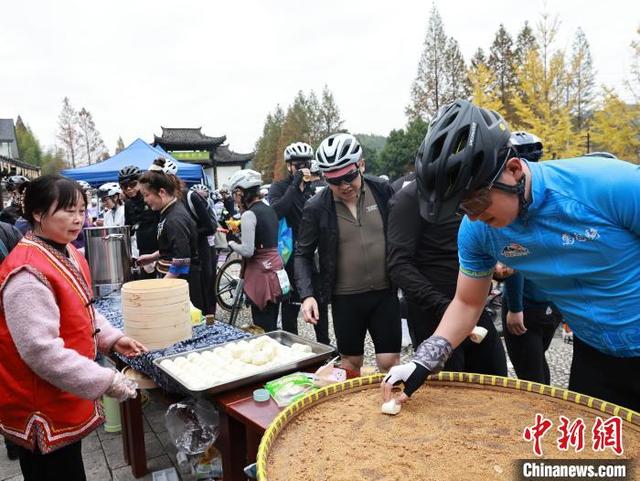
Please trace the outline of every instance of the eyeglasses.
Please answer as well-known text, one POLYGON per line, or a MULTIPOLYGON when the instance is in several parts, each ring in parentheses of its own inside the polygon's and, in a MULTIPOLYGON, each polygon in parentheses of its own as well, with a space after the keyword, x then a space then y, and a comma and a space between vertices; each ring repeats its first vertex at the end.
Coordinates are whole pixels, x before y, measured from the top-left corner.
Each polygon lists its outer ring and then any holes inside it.
POLYGON ((350 172, 339 177, 333 178, 327 178, 325 175, 325 180, 330 184, 335 186, 339 186, 343 184, 350 184, 357 179, 361 171, 357 168, 350 172))
POLYGON ((509 148, 501 166, 493 178, 488 185, 473 192, 470 197, 460 202, 458 211, 462 215, 466 214, 470 217, 477 217, 483 214, 492 204, 491 195, 491 191, 502 172, 511 153, 511 149, 509 148))

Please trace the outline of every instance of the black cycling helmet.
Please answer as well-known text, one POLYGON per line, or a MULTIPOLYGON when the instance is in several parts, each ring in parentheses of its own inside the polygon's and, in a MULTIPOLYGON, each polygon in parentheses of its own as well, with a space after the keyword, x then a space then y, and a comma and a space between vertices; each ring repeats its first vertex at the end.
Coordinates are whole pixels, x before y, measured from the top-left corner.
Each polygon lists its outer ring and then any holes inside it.
POLYGON ((7 190, 11 192, 16 190, 20 191, 23 185, 25 186, 31 181, 27 177, 20 175, 15 175, 9 177, 6 182, 6 186, 7 190))
POLYGON ((419 192, 420 215, 429 222, 437 222, 455 214, 461 200, 473 192, 490 184, 502 168, 506 157, 502 155, 509 140, 510 132, 504 119, 496 112, 476 106, 465 100, 457 100, 441 109, 432 121, 417 154, 415 164, 416 179, 419 192))
POLYGON ((514 149, 519 157, 523 158, 528 161, 537 162, 543 157, 543 145, 541 140, 536 135, 523 131, 516 131, 511 134, 510 139, 510 144, 514 149))
POLYGON ((142 173, 141 169, 135 166, 129 165, 131 166, 126 166, 121 169, 118 173, 118 179, 119 183, 135 181, 140 177, 142 173))

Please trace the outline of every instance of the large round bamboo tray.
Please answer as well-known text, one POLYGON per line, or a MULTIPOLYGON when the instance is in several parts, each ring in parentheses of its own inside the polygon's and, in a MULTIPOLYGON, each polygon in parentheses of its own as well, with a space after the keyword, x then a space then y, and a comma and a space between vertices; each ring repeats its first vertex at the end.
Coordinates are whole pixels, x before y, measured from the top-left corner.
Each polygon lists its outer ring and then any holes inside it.
MULTIPOLYGON (((477 374, 444 372, 430 378, 429 382, 415 393, 396 417, 381 414, 380 374, 351 380, 322 388, 286 408, 269 426, 260 443, 257 460, 258 480, 263 481, 308 481, 318 479, 325 481, 394 480, 504 480, 519 479, 517 459, 594 459, 636 460, 640 458, 640 413, 603 401, 560 388, 509 378, 477 374), (596 451, 592 449, 591 429, 597 417, 605 421, 614 416, 621 417, 623 426, 624 453, 619 457, 610 450, 596 451), (559 416, 565 416, 572 422, 579 418, 584 420, 585 448, 579 453, 571 445, 567 451, 557 449, 559 416), (533 452, 533 442, 523 439, 524 428, 534 424, 536 412, 553 421, 553 426, 542 439, 543 457, 537 458, 533 452)), ((638 466, 634 465, 631 472, 637 472, 638 466)))
POLYGON ((124 329, 125 333, 139 341, 151 350, 164 348, 181 341, 192 338, 192 326, 190 312, 189 291, 187 281, 180 279, 151 279, 130 282, 123 285, 121 294, 124 329))

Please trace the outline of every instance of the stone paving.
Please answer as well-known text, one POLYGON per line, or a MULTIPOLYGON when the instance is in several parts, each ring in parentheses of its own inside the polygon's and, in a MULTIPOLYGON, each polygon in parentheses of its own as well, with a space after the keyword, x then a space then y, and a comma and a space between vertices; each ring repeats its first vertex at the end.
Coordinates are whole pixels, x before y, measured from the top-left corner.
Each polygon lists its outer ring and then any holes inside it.
MULTIPOLYGON (((88 481, 125 481, 134 480, 129 466, 125 464, 123 456, 122 439, 120 433, 106 433, 103 428, 99 429, 83 440, 83 457, 88 481)), ((175 466, 177 470, 176 450, 170 439, 164 423, 164 414, 170 403, 156 390, 150 390, 149 395, 149 403, 143 408, 145 438, 148 468, 150 473, 140 480, 152 480, 152 472, 175 466)), ((572 346, 563 342, 558 330, 547 353, 551 374, 551 384, 563 387, 567 386, 572 353, 572 346)), ((23 481, 18 461, 11 461, 7 458, 5 448, 0 446, 0 481, 23 481)), ((368 334, 365 349, 365 365, 375 366, 373 346, 368 334)), ((299 333, 306 338, 315 339, 313 327, 299 320, 299 333)), ((240 314, 239 323, 247 322, 250 314, 247 308, 240 314)), ((412 353, 412 347, 403 347, 402 360, 408 359, 412 353)), ((513 369, 509 361, 509 375, 514 376, 513 369)), ((335 341, 332 330, 330 327, 330 338, 335 341)))

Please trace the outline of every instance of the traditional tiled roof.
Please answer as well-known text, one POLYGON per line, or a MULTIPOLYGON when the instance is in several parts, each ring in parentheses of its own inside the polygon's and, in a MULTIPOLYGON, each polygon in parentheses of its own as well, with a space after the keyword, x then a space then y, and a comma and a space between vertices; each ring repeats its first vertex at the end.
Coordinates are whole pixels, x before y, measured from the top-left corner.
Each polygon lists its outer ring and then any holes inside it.
POLYGON ((238 153, 231 151, 228 145, 221 145, 215 150, 214 157, 216 163, 220 164, 241 163, 245 163, 250 161, 255 157, 255 152, 247 153, 238 153))
POLYGON ((168 128, 162 127, 162 136, 154 136, 154 145, 160 145, 167 150, 179 150, 179 148, 190 149, 209 147, 213 148, 221 144, 226 140, 226 136, 216 137, 210 137, 202 134, 201 127, 195 128, 168 128))
POLYGON ((34 179, 40 175, 40 167, 15 159, 13 159, 0 155, 0 175, 23 175, 29 178, 34 179))

